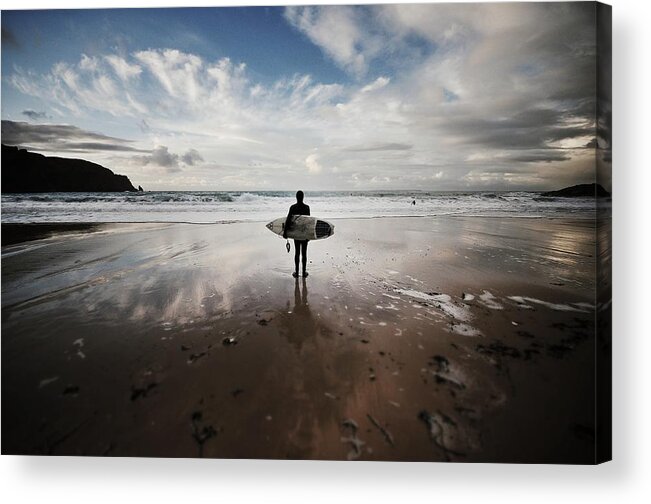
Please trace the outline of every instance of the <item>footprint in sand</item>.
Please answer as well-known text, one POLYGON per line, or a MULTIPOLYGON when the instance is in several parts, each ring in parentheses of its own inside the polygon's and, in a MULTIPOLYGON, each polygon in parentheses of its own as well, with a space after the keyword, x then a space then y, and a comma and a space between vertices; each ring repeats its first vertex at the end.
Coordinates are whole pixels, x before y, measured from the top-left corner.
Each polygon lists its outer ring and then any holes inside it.
POLYGON ((352 419, 347 419, 342 422, 342 426, 345 431, 349 432, 349 436, 342 436, 340 439, 341 443, 350 444, 351 448, 347 455, 347 460, 353 460, 359 458, 362 452, 362 448, 366 443, 357 436, 359 428, 358 424, 352 419))

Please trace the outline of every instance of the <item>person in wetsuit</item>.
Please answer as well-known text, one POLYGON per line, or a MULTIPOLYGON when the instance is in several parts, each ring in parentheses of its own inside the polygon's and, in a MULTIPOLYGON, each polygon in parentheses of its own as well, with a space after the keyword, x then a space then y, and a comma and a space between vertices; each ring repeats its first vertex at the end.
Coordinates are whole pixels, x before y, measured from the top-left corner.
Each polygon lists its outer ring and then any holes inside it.
MULTIPOLYGON (((285 223, 283 237, 287 239, 287 232, 292 222, 290 217, 297 215, 310 215, 310 210, 309 206, 303 203, 304 193, 299 190, 296 194, 297 203, 290 206, 289 212, 285 223)), ((297 278, 299 273, 299 261, 302 257, 302 276, 307 278, 308 274, 306 270, 307 258, 307 250, 308 240, 294 240, 295 251, 295 255, 294 259, 295 263, 295 272, 293 273, 293 277, 297 278)))

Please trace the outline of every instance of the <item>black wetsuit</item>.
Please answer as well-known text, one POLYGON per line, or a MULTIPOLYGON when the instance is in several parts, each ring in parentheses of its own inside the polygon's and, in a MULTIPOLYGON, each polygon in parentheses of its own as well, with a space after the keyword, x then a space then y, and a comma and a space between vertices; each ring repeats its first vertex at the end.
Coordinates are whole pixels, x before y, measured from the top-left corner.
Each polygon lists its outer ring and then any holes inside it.
MULTIPOLYGON (((307 248, 308 240, 294 240, 295 248, 295 271, 298 275, 300 257, 302 254, 302 263, 303 275, 306 271, 307 255, 307 248)), ((284 237, 286 238, 287 231, 291 225, 291 217, 295 215, 310 215, 310 207, 302 202, 291 205, 285 225, 285 230, 284 237)))

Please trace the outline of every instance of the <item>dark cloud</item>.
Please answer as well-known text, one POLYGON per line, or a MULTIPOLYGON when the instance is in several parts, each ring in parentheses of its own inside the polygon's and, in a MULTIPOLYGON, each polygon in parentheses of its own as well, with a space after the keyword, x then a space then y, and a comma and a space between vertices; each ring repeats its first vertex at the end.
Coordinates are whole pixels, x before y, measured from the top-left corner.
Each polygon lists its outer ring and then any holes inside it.
POLYGON ((602 4, 596 4, 598 29, 597 48, 597 65, 598 69, 597 90, 597 179, 607 190, 612 191, 612 83, 612 7, 602 4))
POLYGON ((400 151, 409 150, 413 148, 413 146, 409 144, 399 143, 380 143, 376 144, 355 146, 344 149, 345 151, 354 152, 381 151, 400 151))
POLYGON ((528 152, 524 154, 512 156, 508 158, 511 162, 530 163, 564 161, 571 159, 569 156, 561 152, 551 150, 547 152, 528 152))
POLYGON ((200 153, 195 149, 190 149, 182 155, 170 152, 168 146, 157 146, 149 155, 143 156, 136 156, 132 159, 143 166, 151 165, 165 168, 166 173, 173 173, 182 171, 180 164, 183 163, 189 166, 193 166, 197 163, 205 161, 200 153))
POLYGON ((168 173, 172 173, 181 171, 179 164, 180 155, 169 152, 168 146, 158 146, 153 150, 152 150, 150 155, 142 156, 135 156, 133 159, 140 164, 144 166, 149 165, 155 165, 164 168, 168 173))
MULTIPOLYGON (((96 151, 119 152, 148 152, 145 150, 137 149, 120 145, 100 143, 101 142, 67 142, 65 145, 65 152, 89 152, 96 151)), ((40 148, 37 150, 46 151, 61 151, 59 147, 54 146, 54 147, 40 148)))
POLYGON ((165 167, 171 167, 178 166, 179 158, 178 154, 173 154, 169 152, 168 148, 164 146, 159 146, 154 149, 149 157, 152 163, 165 167))
POLYGON ((186 153, 181 156, 181 161, 183 161, 186 165, 193 166, 195 165, 195 163, 203 162, 204 160, 200 153, 195 149, 189 149, 186 153))
POLYGON ((39 112, 29 109, 25 110, 24 109, 21 113, 25 116, 32 120, 36 120, 49 118, 45 112, 39 112))
POLYGON ((2 46, 5 47, 19 48, 20 45, 12 32, 5 28, 1 28, 1 38, 2 46))
POLYGON ((459 142, 484 148, 501 149, 547 149, 549 143, 578 137, 594 135, 594 128, 587 126, 567 126, 567 121, 575 116, 559 111, 547 109, 530 109, 515 114, 510 117, 495 119, 481 119, 470 117, 447 118, 445 125, 449 133, 456 134, 459 142))
MULTIPOLYGON (((436 155, 452 159, 457 156, 460 165, 474 158, 480 163, 490 160, 500 165, 505 173, 510 173, 518 163, 530 166, 545 163, 565 162, 585 156, 579 149, 560 149, 566 145, 584 145, 595 136, 596 84, 595 7, 587 4, 564 3, 560 4, 535 4, 506 6, 486 5, 486 9, 518 12, 519 23, 502 30, 484 29, 491 24, 480 22, 469 12, 477 10, 478 6, 458 5, 450 8, 453 16, 476 37, 463 37, 469 47, 476 47, 469 58, 451 46, 442 48, 459 57, 458 72, 443 68, 441 85, 454 91, 459 99, 441 106, 439 97, 431 91, 443 54, 430 60, 410 88, 413 101, 407 109, 410 120, 408 124, 412 132, 430 132, 434 145, 440 141, 436 155), (457 91, 453 80, 461 81, 457 91), (417 86, 418 82, 427 84, 427 88, 417 86)), ((407 22, 435 38, 440 31, 436 28, 441 8, 437 6, 430 11, 423 6, 422 14, 432 13, 431 19, 407 18, 407 22)), ((580 176, 576 162, 565 169, 580 176)))
POLYGON ((148 152, 128 146, 131 141, 84 130, 73 125, 43 124, 32 124, 24 122, 17 122, 3 119, 1 124, 2 144, 21 146, 30 150, 43 151, 71 152, 100 151, 148 152))

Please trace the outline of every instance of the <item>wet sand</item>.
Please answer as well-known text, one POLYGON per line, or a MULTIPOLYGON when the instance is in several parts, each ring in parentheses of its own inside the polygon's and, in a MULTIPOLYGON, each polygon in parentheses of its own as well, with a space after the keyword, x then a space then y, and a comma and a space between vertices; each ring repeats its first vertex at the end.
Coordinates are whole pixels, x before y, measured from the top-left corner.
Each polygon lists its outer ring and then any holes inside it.
POLYGON ((214 224, 108 224, 80 230, 47 230, 47 238, 24 241, 10 237, 26 230, 3 224, 2 268, 2 453, 70 455, 489 462, 588 463, 594 462, 594 408, 595 230, 591 220, 442 217, 338 220, 333 238, 309 243, 309 278, 293 280, 293 254, 287 254, 284 241, 257 223, 214 224))

